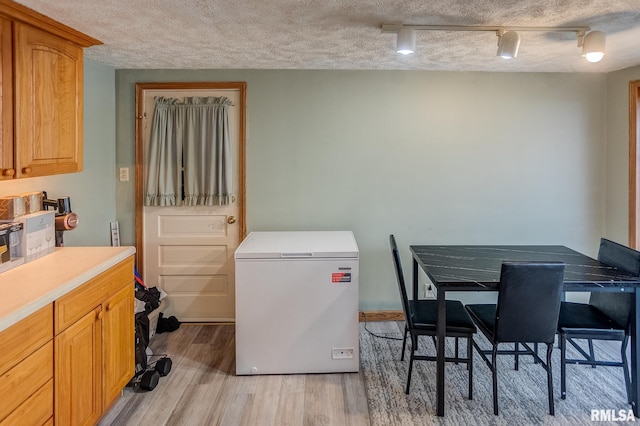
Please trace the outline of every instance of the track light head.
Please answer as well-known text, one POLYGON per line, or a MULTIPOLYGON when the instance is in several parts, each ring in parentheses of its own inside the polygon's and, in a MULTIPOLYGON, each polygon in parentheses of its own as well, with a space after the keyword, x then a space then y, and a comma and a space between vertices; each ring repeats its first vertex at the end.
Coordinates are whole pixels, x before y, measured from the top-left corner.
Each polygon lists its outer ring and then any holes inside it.
POLYGON ((497 55, 505 59, 516 58, 518 53, 520 42, 520 35, 515 31, 507 31, 499 30, 498 33, 499 40, 498 43, 497 55))
POLYGON ((583 40, 582 47, 582 56, 586 58, 588 61, 593 63, 598 62, 603 58, 605 54, 605 50, 606 38, 604 33, 600 31, 591 31, 585 35, 583 40))
POLYGON ((415 52, 416 44, 416 37, 414 29, 405 27, 400 29, 397 34, 397 46, 396 51, 401 54, 406 55, 411 54, 415 52))

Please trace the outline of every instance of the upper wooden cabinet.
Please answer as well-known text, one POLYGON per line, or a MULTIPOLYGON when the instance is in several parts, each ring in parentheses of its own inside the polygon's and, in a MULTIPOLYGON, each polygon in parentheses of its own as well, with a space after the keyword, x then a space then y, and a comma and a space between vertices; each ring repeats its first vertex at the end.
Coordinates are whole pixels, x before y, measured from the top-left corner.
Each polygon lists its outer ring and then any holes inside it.
POLYGON ((81 171, 83 152, 83 47, 89 47, 100 42, 34 11, 8 0, 0 0, 0 54, 2 98, 0 104, 1 112, 0 179, 42 176, 81 171))
POLYGON ((16 121, 15 131, 16 151, 16 176, 21 177, 39 176, 82 171, 82 129, 83 97, 82 92, 83 64, 81 48, 28 25, 14 22, 15 113, 16 121))
POLYGON ((14 172, 13 127, 13 108, 12 53, 12 25, 11 21, 0 17, 0 169, 0 179, 13 178, 14 172))

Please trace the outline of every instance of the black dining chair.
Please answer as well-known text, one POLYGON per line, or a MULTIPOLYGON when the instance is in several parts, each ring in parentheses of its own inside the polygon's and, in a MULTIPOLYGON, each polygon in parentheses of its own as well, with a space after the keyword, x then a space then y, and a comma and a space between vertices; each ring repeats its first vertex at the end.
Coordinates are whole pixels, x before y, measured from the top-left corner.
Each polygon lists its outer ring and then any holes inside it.
MULTIPOLYGON (((405 353, 407 333, 411 338, 411 348, 408 374, 405 393, 409 394, 412 370, 414 360, 437 361, 436 356, 420 355, 416 354, 419 336, 431 336, 435 343, 437 331, 438 304, 436 300, 421 299, 417 300, 409 300, 407 293, 403 271, 396 242, 394 235, 390 235, 389 239, 405 320, 405 328, 401 359, 403 361, 405 353)), ((445 335, 449 337, 466 338, 468 343, 466 357, 459 357, 457 349, 454 357, 446 357, 444 361, 467 364, 469 379, 469 399, 472 399, 473 352, 472 347, 473 335, 478 330, 464 308, 460 301, 446 300, 446 328, 445 335)))
MULTIPOLYGON (((558 326, 559 342, 561 353, 561 398, 566 400, 566 363, 590 365, 594 368, 598 365, 607 366, 622 367, 628 402, 631 402, 629 367, 626 353, 630 333, 633 293, 592 292, 588 303, 562 302, 558 326), (613 361, 596 359, 593 344, 593 340, 621 341, 621 361, 613 361), (583 358, 571 359, 566 358, 567 342, 571 344, 583 358), (573 339, 586 339, 588 346, 588 354, 577 342, 573 339)), ((634 276, 640 276, 640 252, 602 237, 598 254, 598 260, 602 263, 614 267, 634 276)))
POLYGON ((471 304, 465 306, 475 323, 492 345, 492 350, 482 350, 474 340, 474 346, 491 370, 493 383, 493 400, 494 414, 498 416, 497 373, 497 355, 507 354, 512 355, 530 355, 547 371, 549 409, 550 414, 554 416, 553 385, 551 359, 561 301, 565 264, 561 262, 502 262, 497 304, 471 304), (527 343, 543 343, 547 345, 546 364, 527 343), (497 350, 500 343, 514 343, 514 350, 497 350), (491 354, 491 360, 486 356, 491 354))

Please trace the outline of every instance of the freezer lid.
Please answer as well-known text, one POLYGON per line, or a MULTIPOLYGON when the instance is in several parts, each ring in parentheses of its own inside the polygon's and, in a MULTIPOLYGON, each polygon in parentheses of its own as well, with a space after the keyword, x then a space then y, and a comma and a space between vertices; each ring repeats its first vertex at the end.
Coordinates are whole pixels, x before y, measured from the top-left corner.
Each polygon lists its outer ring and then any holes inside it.
POLYGON ((282 259, 327 258, 352 258, 357 259, 359 255, 358 248, 354 235, 351 231, 272 231, 270 232, 251 232, 240 245, 235 252, 235 259, 282 259))

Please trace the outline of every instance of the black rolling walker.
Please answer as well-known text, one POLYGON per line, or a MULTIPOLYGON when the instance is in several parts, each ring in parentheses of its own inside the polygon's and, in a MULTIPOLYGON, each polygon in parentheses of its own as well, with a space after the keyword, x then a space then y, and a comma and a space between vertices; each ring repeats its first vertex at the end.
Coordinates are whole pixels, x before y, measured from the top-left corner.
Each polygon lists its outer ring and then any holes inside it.
POLYGON ((140 312, 135 315, 135 372, 134 376, 130 381, 127 386, 141 389, 146 391, 150 391, 154 390, 158 383, 160 378, 168 375, 172 367, 172 362, 167 354, 155 355, 148 356, 146 352, 149 341, 149 320, 148 315, 144 312, 140 312), (149 358, 158 358, 153 361, 149 358))

